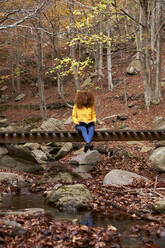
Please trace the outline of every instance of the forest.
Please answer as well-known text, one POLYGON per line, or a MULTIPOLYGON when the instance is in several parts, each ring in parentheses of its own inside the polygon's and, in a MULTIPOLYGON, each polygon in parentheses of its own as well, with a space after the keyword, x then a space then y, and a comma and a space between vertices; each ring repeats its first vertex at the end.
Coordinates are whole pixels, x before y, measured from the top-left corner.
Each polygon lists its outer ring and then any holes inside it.
MULTIPOLYGON (((90 90, 94 92, 97 121, 95 130, 160 130, 164 136, 165 124, 165 101, 164 97, 165 87, 165 2, 161 0, 30 0, 1 0, 0 27, 0 134, 14 132, 21 133, 35 131, 71 131, 75 130, 71 117, 75 93, 79 90, 90 90)), ((33 142, 10 144, 0 144, 0 248, 19 248, 23 247, 46 248, 52 247, 65 248, 91 247, 96 248, 165 248, 165 141, 159 140, 150 140, 93 142, 94 150, 87 153, 83 152, 83 142, 33 142)))

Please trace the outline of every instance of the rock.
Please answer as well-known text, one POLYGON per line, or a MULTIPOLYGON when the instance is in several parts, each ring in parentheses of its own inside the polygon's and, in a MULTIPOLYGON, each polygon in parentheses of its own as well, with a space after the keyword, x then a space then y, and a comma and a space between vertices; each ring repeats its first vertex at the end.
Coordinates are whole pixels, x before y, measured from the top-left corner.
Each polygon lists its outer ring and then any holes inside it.
POLYGON ((73 148, 73 144, 70 142, 66 142, 68 143, 65 143, 63 147, 59 150, 55 157, 55 160, 58 160, 64 157, 70 152, 71 152, 73 148))
POLYGON ((22 176, 14 173, 4 172, 0 172, 0 181, 6 180, 8 181, 15 186, 18 186, 23 187, 27 185, 25 184, 27 184, 22 176))
POLYGON ((158 117, 155 117, 153 122, 154 126, 156 126, 160 124, 160 122, 161 122, 165 119, 161 116, 156 116, 158 117))
POLYGON ((155 149, 151 155, 149 159, 150 159, 156 168, 160 171, 165 172, 165 147, 160 147, 156 149, 155 149))
POLYGON ((69 162, 69 164, 74 165, 87 165, 94 164, 99 161, 100 161, 100 155, 98 151, 94 150, 92 151, 88 151, 87 153, 83 153, 77 156, 72 158, 69 162))
POLYGON ((122 121, 127 120, 128 119, 128 115, 124 114, 121 114, 117 115, 117 120, 122 121))
POLYGON ((152 150, 152 147, 147 146, 143 146, 140 151, 140 152, 144 153, 148 153, 147 152, 152 150))
POLYGON ((100 161, 100 153, 96 150, 92 150, 94 151, 89 151, 86 153, 83 152, 77 156, 72 158, 69 162, 74 172, 79 174, 82 178, 91 178, 91 175, 87 172, 89 172, 93 169, 93 165, 97 162, 100 161))
POLYGON ((92 199, 92 197, 89 191, 85 185, 81 184, 75 184, 73 185, 69 185, 58 187, 58 189, 52 190, 47 194, 45 201, 46 204, 51 205, 58 208, 59 209, 65 211, 69 211, 73 212, 76 210, 81 210, 90 208, 90 202, 92 199))
POLYGON ((6 147, 8 151, 8 153, 10 156, 15 158, 15 157, 25 160, 35 163, 37 163, 37 161, 35 157, 34 157, 32 153, 28 148, 29 147, 25 147, 22 145, 6 145, 6 147))
POLYGON ((7 86, 3 86, 0 90, 2 92, 6 91, 8 88, 7 86))
POLYGON ((0 119, 0 127, 7 127, 8 125, 8 119, 4 118, 2 119, 0 119))
POLYGON ((155 148, 164 147, 165 147, 165 140, 161 140, 163 141, 155 141, 154 144, 155 148))
POLYGON ((15 99, 16 102, 22 100, 26 95, 22 93, 23 94, 19 94, 15 99))
POLYGON ((165 199, 161 199, 163 200, 156 201, 154 204, 154 208, 156 212, 161 213, 165 213, 165 199))
POLYGON ((153 122, 154 126, 155 129, 165 129, 165 121, 163 117, 162 116, 159 116, 155 117, 155 118, 153 122))
POLYGON ((26 143, 22 146, 25 147, 27 147, 31 150, 35 150, 39 149, 41 145, 37 143, 26 143))
POLYGON ((35 150, 34 151, 33 149, 32 154, 34 154, 34 156, 38 162, 39 163, 43 163, 43 161, 47 161, 48 159, 47 155, 42 151, 37 149, 35 150))
POLYGON ((5 132, 11 132, 9 131, 14 132, 23 132, 24 131, 24 127, 17 125, 19 124, 13 123, 8 126, 4 128, 1 128, 0 131, 5 132))
POLYGON ((131 185, 133 183, 133 179, 140 180, 150 181, 148 179, 142 176, 138 175, 135 173, 129 172, 124 170, 114 169, 112 170, 105 176, 103 181, 103 185, 110 185, 118 187, 121 186, 127 185, 131 185))
POLYGON ((65 125, 71 124, 73 121, 72 122, 72 117, 71 115, 68 119, 64 120, 63 124, 64 122, 64 126, 65 125))
POLYGON ((133 108, 135 105, 135 103, 129 103, 128 106, 128 108, 133 108))
MULTIPOLYGON (((6 103, 12 98, 8 95, 4 94, 2 96, 1 94, 0 103, 2 104, 6 103)), ((8 108, 8 105, 4 105, 3 107, 2 105, 2 110, 3 108, 6 109, 8 108)))
POLYGON ((160 99, 154 99, 150 102, 152 102, 152 104, 157 105, 160 103, 160 99))
POLYGON ((141 64, 140 60, 136 59, 134 59, 129 65, 127 68, 127 74, 134 75, 138 74, 141 70, 141 64))
POLYGON ((129 129, 129 125, 127 124, 123 124, 119 126, 119 129, 129 129))
POLYGON ((63 130, 65 129, 65 125, 64 125, 63 121, 61 121, 57 119, 53 118, 49 118, 48 120, 44 121, 43 122, 41 126, 40 127, 41 130, 53 131, 58 130, 63 130))
POLYGON ((161 87, 164 88, 165 88, 165 81, 161 81, 161 87))
POLYGON ((74 152, 73 151, 73 155, 79 155, 83 153, 84 149, 84 147, 83 147, 79 149, 74 152))
POLYGON ((7 154, 8 152, 8 150, 4 147, 0 146, 0 158, 7 154))
POLYGON ((31 161, 20 159, 22 158, 15 158, 15 159, 7 155, 6 155, 1 158, 0 159, 0 169, 7 169, 15 171, 24 172, 35 173, 43 170, 43 168, 38 164, 31 161))
POLYGON ((118 150, 108 151, 108 153, 109 155, 115 157, 123 159, 129 158, 130 156, 129 152, 127 150, 123 150, 117 149, 118 150))

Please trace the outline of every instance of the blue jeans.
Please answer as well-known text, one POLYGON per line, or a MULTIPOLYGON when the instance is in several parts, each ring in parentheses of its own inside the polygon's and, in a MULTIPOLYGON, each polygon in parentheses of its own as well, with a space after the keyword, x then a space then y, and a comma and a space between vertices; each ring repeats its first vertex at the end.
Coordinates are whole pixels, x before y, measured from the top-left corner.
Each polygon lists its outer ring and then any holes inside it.
POLYGON ((86 143, 90 143, 91 142, 94 135, 95 126, 93 125, 92 125, 88 127, 86 127, 82 125, 77 125, 76 124, 75 129, 81 132, 83 138, 86 143))

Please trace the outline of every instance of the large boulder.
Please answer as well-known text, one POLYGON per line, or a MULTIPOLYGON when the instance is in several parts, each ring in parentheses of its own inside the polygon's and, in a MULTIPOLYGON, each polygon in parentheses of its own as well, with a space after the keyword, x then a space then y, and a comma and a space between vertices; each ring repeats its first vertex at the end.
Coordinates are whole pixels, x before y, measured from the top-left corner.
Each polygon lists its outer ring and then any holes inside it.
POLYGON ((87 178, 91 176, 87 174, 86 175, 84 174, 89 172, 93 169, 93 165, 99 161, 100 161, 100 153, 96 150, 92 150, 94 151, 88 151, 87 153, 81 152, 81 154, 79 154, 71 159, 69 162, 74 172, 77 173, 85 178, 87 175, 87 178))
POLYGON ((43 170, 43 166, 42 168, 38 163, 38 162, 33 153, 32 153, 28 147, 25 147, 21 145, 5 145, 5 147, 0 147, 0 169, 9 169, 21 172, 30 172, 35 173, 43 170))
POLYGON ((140 60, 136 59, 134 59, 129 65, 127 68, 127 74, 134 75, 138 74, 141 70, 141 64, 140 60))
POLYGON ((148 179, 142 176, 138 175, 135 173, 130 172, 123 170, 117 169, 113 169, 105 176, 103 181, 103 185, 110 185, 118 187, 120 186, 129 185, 133 184, 133 181, 134 179, 139 180, 149 181, 148 179))
POLYGON ((58 160, 64 157, 70 152, 71 152, 73 148, 73 144, 70 142, 68 142, 64 144, 58 152, 55 157, 55 160, 58 160))
POLYGON ((160 147, 156 149, 155 149, 152 154, 151 153, 150 159, 155 167, 160 171, 165 172, 165 147, 160 147))
POLYGON ((18 158, 29 161, 33 163, 37 163, 37 160, 36 159, 29 148, 27 147, 22 146, 24 145, 6 145, 6 149, 8 150, 8 155, 15 158, 15 157, 18 158))
POLYGON ((60 185, 56 185, 54 189, 48 192, 47 191, 47 195, 45 201, 46 204, 51 205, 61 210, 66 211, 70 211, 81 210, 90 208, 90 202, 92 199, 92 197, 89 191, 85 185, 81 184, 75 184, 73 185, 68 185, 64 186, 60 185))
POLYGON ((71 165, 87 165, 94 164, 99 161, 100 161, 100 155, 98 151, 96 150, 92 150, 94 151, 89 151, 86 153, 82 153, 79 155, 72 158, 69 162, 71 165))
POLYGON ((65 128, 64 122, 54 118, 49 118, 48 120, 44 121, 43 122, 41 126, 40 127, 41 130, 51 131, 60 130, 64 130, 65 128))
POLYGON ((13 158, 7 155, 6 155, 0 158, 0 169, 5 169, 17 171, 22 172, 36 173, 43 170, 43 167, 42 167, 38 164, 31 161, 20 159, 22 158, 13 158))

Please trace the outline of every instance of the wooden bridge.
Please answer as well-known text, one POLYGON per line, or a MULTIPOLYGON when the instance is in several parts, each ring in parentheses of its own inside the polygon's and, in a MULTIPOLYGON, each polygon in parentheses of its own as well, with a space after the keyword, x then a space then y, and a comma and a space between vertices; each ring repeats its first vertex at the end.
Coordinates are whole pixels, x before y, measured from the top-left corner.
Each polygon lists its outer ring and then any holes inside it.
MULTIPOLYGON (((0 144, 19 143, 25 143, 29 142, 34 143, 38 143, 59 142, 79 142, 83 141, 83 140, 80 134, 76 131, 34 131, 28 132, 30 131, 25 131, 23 132, 0 132, 0 144)), ((93 141, 97 142, 106 141, 140 141, 147 140, 151 141, 156 140, 165 140, 165 130, 96 130, 94 134, 94 136, 93 141)))

